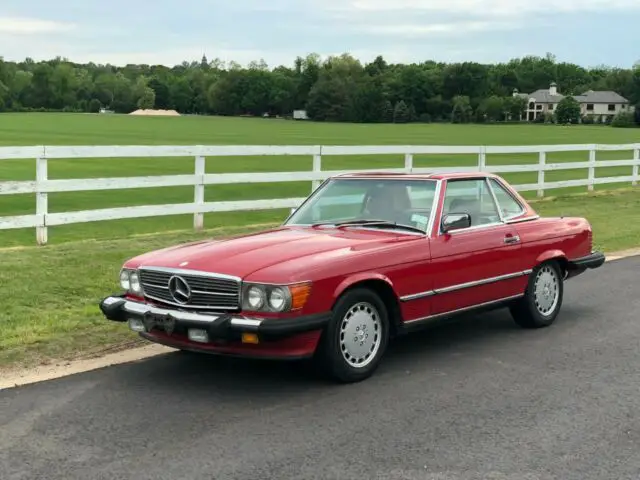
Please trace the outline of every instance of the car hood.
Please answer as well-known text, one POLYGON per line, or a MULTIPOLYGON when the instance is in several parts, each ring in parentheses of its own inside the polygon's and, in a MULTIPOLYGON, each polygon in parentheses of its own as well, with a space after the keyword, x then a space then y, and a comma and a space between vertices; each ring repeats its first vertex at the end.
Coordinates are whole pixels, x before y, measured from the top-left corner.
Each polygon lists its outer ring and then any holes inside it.
POLYGON ((226 239, 204 241, 180 245, 143 254, 128 261, 126 266, 132 268, 146 266, 201 270, 244 278, 252 273, 272 266, 294 261, 299 269, 310 270, 320 263, 367 251, 377 251, 400 241, 421 238, 414 235, 404 235, 382 230, 377 231, 354 229, 335 229, 285 228, 278 229, 226 239))

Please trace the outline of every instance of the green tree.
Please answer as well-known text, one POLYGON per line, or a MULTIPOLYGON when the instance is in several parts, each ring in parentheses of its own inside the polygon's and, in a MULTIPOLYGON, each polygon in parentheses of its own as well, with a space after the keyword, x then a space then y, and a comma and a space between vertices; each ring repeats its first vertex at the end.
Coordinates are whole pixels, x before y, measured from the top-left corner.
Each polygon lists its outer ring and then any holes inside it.
POLYGON ((391 123, 393 122, 394 114, 394 108, 390 101, 389 100, 385 100, 383 104, 382 113, 382 121, 385 123, 391 123))
POLYGON ((469 96, 461 96, 459 95, 453 98, 453 107, 451 115, 451 119, 453 123, 466 123, 470 122, 473 112, 470 102, 469 96))
POLYGON ((640 64, 627 68, 601 66, 590 68, 556 60, 553 55, 524 57, 494 64, 467 62, 448 64, 431 60, 409 64, 390 64, 380 55, 367 65, 346 54, 322 59, 317 53, 296 58, 292 67, 280 65, 272 68, 260 59, 244 67, 233 61, 226 64, 219 59, 196 58, 188 59, 172 67, 157 65, 130 65, 122 66, 74 63, 58 58, 37 62, 30 58, 15 63, 0 59, 0 80, 3 109, 16 111, 38 109, 95 111, 97 103, 120 112, 129 112, 141 104, 150 105, 148 88, 154 91, 156 108, 174 108, 183 113, 234 115, 290 114, 293 109, 307 108, 313 119, 360 122, 393 121, 395 105, 402 101, 407 105, 408 120, 469 122, 474 118, 492 121, 507 118, 517 121, 526 108, 526 99, 511 96, 514 89, 530 93, 555 81, 563 95, 581 94, 589 90, 614 90, 628 99, 632 105, 640 102, 640 64))
POLYGON ((140 97, 137 102, 137 107, 141 109, 153 109, 155 104, 155 93, 153 89, 146 87, 144 91, 140 97))
POLYGON ((476 116, 479 121, 488 121, 493 122, 503 120, 505 116, 505 103, 504 98, 494 95, 483 100, 480 104, 476 112, 476 116))
POLYGON ((171 106, 177 111, 181 113, 190 113, 193 111, 194 93, 188 78, 185 75, 172 81, 169 85, 169 93, 171 100, 171 106))
POLYGON ((394 112, 393 119, 394 123, 405 123, 409 122, 410 116, 409 108, 405 102, 401 100, 401 101, 397 102, 394 108, 394 112))
POLYGON ((508 113, 511 120, 516 121, 520 120, 521 118, 525 118, 525 116, 527 105, 527 99, 520 97, 515 97, 511 96, 506 98, 505 103, 505 109, 508 113))
POLYGON ((453 106, 451 101, 445 100, 441 95, 437 95, 434 97, 426 99, 425 104, 425 112, 429 115, 432 120, 437 121, 447 121, 450 119, 453 106))
POLYGON ((88 105, 88 111, 92 113, 98 113, 102 107, 99 100, 94 98, 92 99, 91 99, 88 105))
POLYGON ((375 123, 384 121, 384 110, 386 106, 387 99, 379 76, 372 77, 366 74, 358 83, 354 96, 354 105, 356 121, 366 123, 375 123))
POLYGON ((153 76, 148 82, 148 86, 154 91, 155 97, 155 103, 158 109, 169 109, 171 106, 171 99, 170 94, 169 87, 165 81, 157 76, 153 76))
POLYGON ((580 105, 576 99, 571 96, 565 96, 558 104, 555 114, 558 124, 574 124, 579 122, 580 118, 580 105))
POLYGON ((352 112, 350 108, 349 86, 345 80, 334 76, 325 75, 321 77, 313 87, 309 93, 309 98, 307 104, 307 113, 311 119, 322 121, 348 121, 352 112))
POLYGON ((0 79, 0 111, 4 111, 6 103, 7 98, 8 100, 9 94, 9 89, 0 79))

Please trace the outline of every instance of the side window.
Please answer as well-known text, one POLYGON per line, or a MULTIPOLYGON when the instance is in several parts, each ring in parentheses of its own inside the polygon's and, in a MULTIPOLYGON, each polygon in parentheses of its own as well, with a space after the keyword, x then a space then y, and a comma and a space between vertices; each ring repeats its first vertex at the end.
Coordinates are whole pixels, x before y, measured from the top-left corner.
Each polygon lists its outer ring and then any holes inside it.
POLYGON ((470 215, 472 227, 500 222, 500 218, 490 191, 488 185, 484 179, 474 179, 472 180, 449 180, 447 184, 444 202, 444 213, 466 213, 470 215))
POLYGON ((506 219, 517 216, 524 212, 523 208, 512 196, 499 182, 492 178, 490 180, 491 186, 494 192, 499 206, 502 212, 503 217, 506 219))

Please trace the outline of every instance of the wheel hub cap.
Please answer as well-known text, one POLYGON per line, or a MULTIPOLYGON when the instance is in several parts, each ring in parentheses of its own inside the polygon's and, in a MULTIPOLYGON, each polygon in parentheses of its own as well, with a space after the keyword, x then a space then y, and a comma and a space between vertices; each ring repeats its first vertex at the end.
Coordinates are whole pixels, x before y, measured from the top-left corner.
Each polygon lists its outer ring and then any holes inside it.
POLYGON ((340 331, 340 348, 343 356, 349 365, 356 367, 363 367, 369 364, 374 358, 380 346, 381 340, 381 325, 378 312, 370 303, 362 302, 351 307, 342 320, 340 331))
POLYGON ((549 266, 545 266, 538 271, 534 284, 534 298, 536 307, 541 314, 546 316, 551 314, 555 309, 557 305, 559 297, 559 280, 556 271, 549 266))

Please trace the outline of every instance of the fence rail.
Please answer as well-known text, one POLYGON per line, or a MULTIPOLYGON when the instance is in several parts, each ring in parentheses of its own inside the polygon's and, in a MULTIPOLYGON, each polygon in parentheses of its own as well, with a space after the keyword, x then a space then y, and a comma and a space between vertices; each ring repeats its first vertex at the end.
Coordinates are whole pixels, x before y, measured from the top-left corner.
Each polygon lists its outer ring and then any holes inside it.
POLYGON ((39 245, 47 244, 47 227, 96 221, 184 214, 194 214, 194 228, 198 230, 204 227, 204 213, 288 208, 297 206, 305 198, 204 202, 205 185, 311 181, 313 190, 327 177, 356 170, 322 170, 322 158, 328 156, 371 155, 399 155, 404 157, 404 166, 383 171, 423 173, 479 171, 497 173, 538 172, 537 183, 514 185, 518 191, 536 191, 541 198, 546 190, 583 186, 593 191, 594 185, 629 182, 636 186, 640 180, 640 144, 604 144, 493 146, 199 146, 60 146, 0 147, 0 160, 36 158, 35 181, 0 181, 0 195, 36 193, 36 214, 0 217, 0 229, 36 228, 36 240, 39 245), (49 159, 131 158, 132 157, 194 157, 194 174, 82 179, 49 179, 47 171, 49 159), (48 213, 48 193, 167 187, 194 186, 194 203, 142 206, 48 213), (312 171, 257 173, 234 173, 206 174, 206 157, 227 157, 231 156, 312 156, 312 171), (478 159, 476 166, 414 167, 414 155, 476 154, 478 159), (513 165, 487 165, 486 154, 518 154, 533 153, 538 155, 538 163, 513 165), (545 182, 545 173, 550 171, 588 169, 587 179, 545 182), (547 163, 547 154, 555 152, 588 152, 588 161, 547 163), (596 178, 595 169, 601 167, 626 167, 630 167, 630 175, 596 178), (626 160, 596 160, 597 151, 633 151, 633 158, 626 160))

